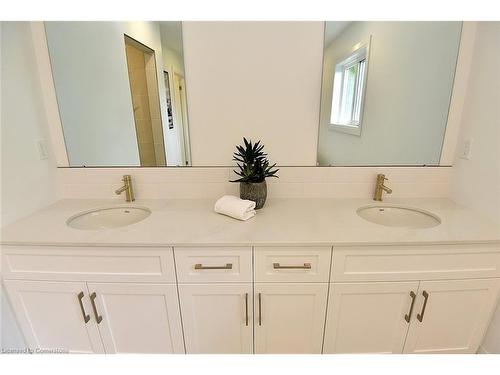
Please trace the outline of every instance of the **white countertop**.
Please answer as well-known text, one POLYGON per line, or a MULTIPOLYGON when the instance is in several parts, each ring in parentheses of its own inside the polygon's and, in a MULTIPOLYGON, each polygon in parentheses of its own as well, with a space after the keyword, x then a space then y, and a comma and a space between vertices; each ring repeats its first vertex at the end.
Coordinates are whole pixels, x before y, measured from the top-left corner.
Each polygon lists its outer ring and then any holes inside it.
POLYGON ((400 204, 427 210, 439 216, 442 222, 436 227, 424 229, 411 229, 380 226, 364 220, 356 214, 356 208, 376 203, 369 199, 270 199, 254 218, 243 222, 213 212, 213 200, 186 199, 170 200, 139 200, 129 204, 117 199, 105 200, 62 200, 27 217, 2 228, 2 244, 21 245, 31 244, 50 245, 158 246, 223 245, 227 246, 256 245, 327 245, 445 243, 480 242, 500 242, 500 231, 498 225, 447 199, 387 199, 379 204, 400 204), (79 212, 95 208, 131 205, 148 207, 152 212, 150 216, 141 222, 125 227, 106 230, 80 230, 68 227, 65 220, 79 212))

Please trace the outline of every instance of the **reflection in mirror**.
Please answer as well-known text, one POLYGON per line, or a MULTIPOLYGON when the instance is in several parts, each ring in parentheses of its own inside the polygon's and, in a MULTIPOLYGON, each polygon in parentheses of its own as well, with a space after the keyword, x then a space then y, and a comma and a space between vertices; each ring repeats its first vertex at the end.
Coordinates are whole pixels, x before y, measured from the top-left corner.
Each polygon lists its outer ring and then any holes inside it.
POLYGON ((84 166, 182 166, 191 165, 183 57, 181 22, 46 22, 45 27, 52 70, 69 163, 71 167, 84 166))
POLYGON ((326 22, 318 148, 318 165, 324 166, 337 165, 353 166, 396 165, 439 165, 441 151, 446 125, 454 78, 461 32, 461 22, 326 22))

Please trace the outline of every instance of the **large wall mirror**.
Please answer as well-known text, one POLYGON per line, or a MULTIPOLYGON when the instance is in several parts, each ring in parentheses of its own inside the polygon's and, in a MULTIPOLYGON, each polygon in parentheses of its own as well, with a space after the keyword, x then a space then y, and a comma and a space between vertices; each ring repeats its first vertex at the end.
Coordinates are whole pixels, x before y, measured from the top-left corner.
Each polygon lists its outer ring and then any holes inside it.
POLYGON ((45 28, 50 59, 69 165, 73 167, 88 166, 187 166, 191 164, 190 155, 189 130, 185 84, 181 22, 45 22, 45 28))
POLYGON ((462 27, 462 22, 329 22, 324 22, 324 44, 321 56, 322 23, 311 23, 143 22, 45 22, 45 34, 69 167, 137 166, 142 167, 229 166, 235 144, 244 136, 261 137, 272 159, 280 165, 339 166, 434 166, 440 163, 455 77, 462 27), (297 106, 301 110, 293 117, 297 106))
POLYGON ((439 165, 453 86, 461 32, 461 22, 326 22, 325 27, 323 70, 318 146, 318 165, 323 166, 439 165))

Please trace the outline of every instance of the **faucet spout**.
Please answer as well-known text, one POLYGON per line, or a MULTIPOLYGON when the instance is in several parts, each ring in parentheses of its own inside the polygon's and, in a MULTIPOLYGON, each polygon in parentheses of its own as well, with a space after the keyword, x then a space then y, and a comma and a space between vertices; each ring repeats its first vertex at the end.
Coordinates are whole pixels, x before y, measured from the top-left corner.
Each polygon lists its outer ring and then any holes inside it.
POLYGON ((132 186, 131 176, 129 175, 124 175, 122 180, 124 183, 124 185, 115 191, 115 194, 119 195, 123 192, 125 191, 126 195, 126 202, 131 202, 135 200, 134 194, 132 186))
POLYGON ((381 187, 386 193, 390 194, 392 193, 392 189, 389 188, 384 185, 381 186, 381 187))
POLYGON ((115 190, 115 194, 119 195, 128 188, 127 187, 126 185, 123 186, 119 188, 120 189, 115 190))
POLYGON ((376 201, 382 201, 382 192, 384 191, 388 194, 392 194, 392 189, 384 185, 384 181, 387 180, 387 179, 384 174, 378 174, 377 177, 374 195, 373 199, 376 201))

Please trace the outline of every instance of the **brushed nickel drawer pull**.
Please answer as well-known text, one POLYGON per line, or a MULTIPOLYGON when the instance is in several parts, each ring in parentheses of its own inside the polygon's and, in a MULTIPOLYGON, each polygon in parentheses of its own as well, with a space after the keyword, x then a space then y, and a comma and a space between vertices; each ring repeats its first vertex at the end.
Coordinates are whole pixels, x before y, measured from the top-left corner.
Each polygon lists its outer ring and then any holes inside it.
POLYGON ((102 316, 101 316, 98 314, 95 302, 96 296, 96 294, 97 293, 93 292, 90 297, 94 314, 96 320, 98 324, 102 321, 102 316))
POLYGON ((424 302, 421 313, 417 314, 417 319, 421 322, 423 321, 424 315, 426 308, 426 307, 428 300, 429 294, 424 290, 422 294, 424 297, 424 302))
POLYGON ((82 299, 83 301, 84 293, 82 292, 81 291, 78 295, 78 299, 81 310, 84 320, 85 324, 86 322, 87 324, 90 319, 90 315, 86 314, 83 304, 82 299))
POLYGON ((201 264, 195 264, 194 268, 196 269, 194 270, 215 270, 219 269, 226 270, 231 270, 233 265, 231 264, 233 263, 227 263, 226 265, 222 266, 204 266, 201 264))
POLYGON ((245 321, 245 326, 248 326, 249 321, 248 304, 248 293, 245 293, 245 308, 246 312, 245 321))
POLYGON ((311 263, 305 263, 302 265, 295 265, 283 266, 279 264, 281 263, 273 263, 273 268, 276 269, 311 269, 311 263))
POLYGON ((262 326, 262 312, 261 307, 262 303, 261 298, 261 293, 258 293, 259 311, 259 318, 258 320, 259 326, 262 326))
POLYGON ((409 313, 405 315, 405 321, 409 323, 411 318, 412 312, 413 310, 416 297, 416 295, 412 290, 410 293, 410 296, 412 299, 410 307, 409 313))

